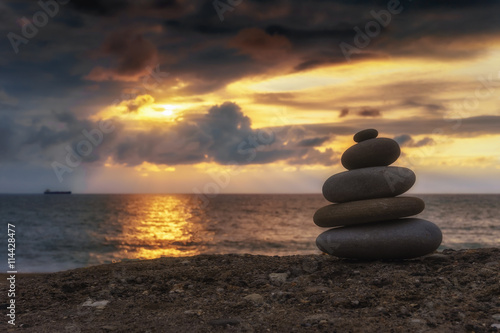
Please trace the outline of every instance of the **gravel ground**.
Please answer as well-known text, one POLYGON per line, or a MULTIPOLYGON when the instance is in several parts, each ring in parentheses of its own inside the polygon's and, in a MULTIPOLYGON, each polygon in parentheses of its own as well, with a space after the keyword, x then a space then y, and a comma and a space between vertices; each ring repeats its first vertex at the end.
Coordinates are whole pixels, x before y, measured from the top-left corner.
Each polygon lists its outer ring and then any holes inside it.
POLYGON ((417 259, 401 261, 377 261, 365 262, 339 259, 325 255, 295 256, 212 255, 123 262, 48 274, 16 275, 16 327, 7 324, 7 275, 2 273, 1 286, 3 319, 0 325, 0 331, 57 332, 500 332, 500 248, 457 251, 447 250, 417 259))

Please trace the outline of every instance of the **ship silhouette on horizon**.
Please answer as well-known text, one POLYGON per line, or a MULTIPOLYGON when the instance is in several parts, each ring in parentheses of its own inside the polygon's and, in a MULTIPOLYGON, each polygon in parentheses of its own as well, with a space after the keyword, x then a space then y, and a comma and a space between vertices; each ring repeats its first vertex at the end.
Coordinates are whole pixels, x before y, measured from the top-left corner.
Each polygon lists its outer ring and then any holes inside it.
POLYGON ((45 194, 70 194, 73 192, 69 191, 51 191, 50 189, 46 189, 44 193, 45 194))

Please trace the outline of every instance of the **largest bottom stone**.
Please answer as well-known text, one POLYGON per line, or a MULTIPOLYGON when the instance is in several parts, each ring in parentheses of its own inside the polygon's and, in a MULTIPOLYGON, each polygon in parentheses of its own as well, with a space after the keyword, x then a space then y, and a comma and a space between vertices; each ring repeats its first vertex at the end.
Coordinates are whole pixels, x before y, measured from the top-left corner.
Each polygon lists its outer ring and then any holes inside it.
POLYGON ((342 258, 365 259, 409 259, 425 255, 434 251, 438 248, 442 240, 442 234, 440 229, 433 223, 426 220, 415 218, 407 218, 380 222, 348 226, 330 229, 317 236, 316 243, 319 249, 324 252, 342 258))

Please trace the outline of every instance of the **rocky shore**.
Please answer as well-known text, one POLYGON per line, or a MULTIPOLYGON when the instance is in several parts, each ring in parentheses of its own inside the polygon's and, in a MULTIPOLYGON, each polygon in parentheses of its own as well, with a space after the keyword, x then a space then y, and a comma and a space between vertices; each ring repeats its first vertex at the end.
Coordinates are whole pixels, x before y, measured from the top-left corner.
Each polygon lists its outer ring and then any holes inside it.
MULTIPOLYGON (((16 327, 9 326, 5 314, 0 325, 0 331, 51 332, 324 332, 500 332, 500 248, 457 251, 447 250, 416 259, 397 261, 366 261, 344 260, 325 255, 294 256, 280 257, 244 255, 212 255, 123 262, 48 274, 25 274, 16 276, 16 327)), ((2 274, 1 294, 4 301, 7 294, 6 274, 2 274)), ((1 304, 3 315, 7 312, 7 304, 1 304)))

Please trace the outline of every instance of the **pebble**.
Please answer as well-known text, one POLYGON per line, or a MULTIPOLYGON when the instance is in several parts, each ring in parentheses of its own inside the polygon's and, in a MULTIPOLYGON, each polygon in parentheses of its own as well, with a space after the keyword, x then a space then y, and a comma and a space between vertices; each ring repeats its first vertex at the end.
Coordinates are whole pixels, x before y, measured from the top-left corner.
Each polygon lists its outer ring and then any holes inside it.
POLYGON ((402 167, 391 167, 385 166, 383 167, 374 167, 357 169, 343 172, 334 175, 327 179, 324 184, 322 190, 324 197, 331 202, 344 202, 377 198, 392 197, 402 194, 409 190, 415 182, 416 178, 414 173, 410 169, 402 167))
POLYGON ((500 313, 499 313, 492 315, 492 318, 496 320, 500 321, 500 313))
POLYGON ((175 284, 169 292, 170 293, 182 293, 184 292, 183 288, 183 284, 181 283, 179 284, 175 284))
POLYGON ((101 329, 105 331, 113 331, 117 330, 117 327, 116 326, 108 325, 104 325, 106 326, 102 326, 101 329))
POLYGON ((387 166, 395 162, 400 155, 401 151, 399 145, 395 140, 387 138, 377 138, 364 141, 352 146, 345 151, 341 157, 341 162, 344 167, 349 170, 368 167, 381 166, 387 166))
POLYGON ((94 302, 90 299, 86 301, 80 306, 85 306, 94 307, 98 309, 104 309, 109 302, 108 300, 96 301, 94 302))
POLYGON ((255 304, 262 304, 264 301, 264 299, 262 295, 255 293, 251 294, 250 294, 244 297, 244 299, 251 302, 255 304))
POLYGON ((408 218, 404 219, 400 219, 331 229, 320 234, 316 240, 316 244, 320 250, 329 254, 342 258, 365 259, 409 259, 425 255, 434 251, 438 248, 442 240, 442 234, 440 229, 433 223, 422 219, 414 218, 408 218))
POLYGON ((315 213, 313 219, 315 224, 321 227, 331 227, 358 224, 388 220, 415 215, 423 211, 425 204, 421 199, 414 197, 396 197, 394 198, 381 198, 355 201, 328 205, 321 208, 315 213))
POLYGON ((359 142, 358 143, 363 141, 375 138, 378 136, 378 131, 375 129, 366 129, 356 133, 353 138, 355 142, 359 142))
POLYGON ((275 284, 280 284, 285 283, 288 277, 289 273, 270 273, 269 276, 270 281, 275 284))

